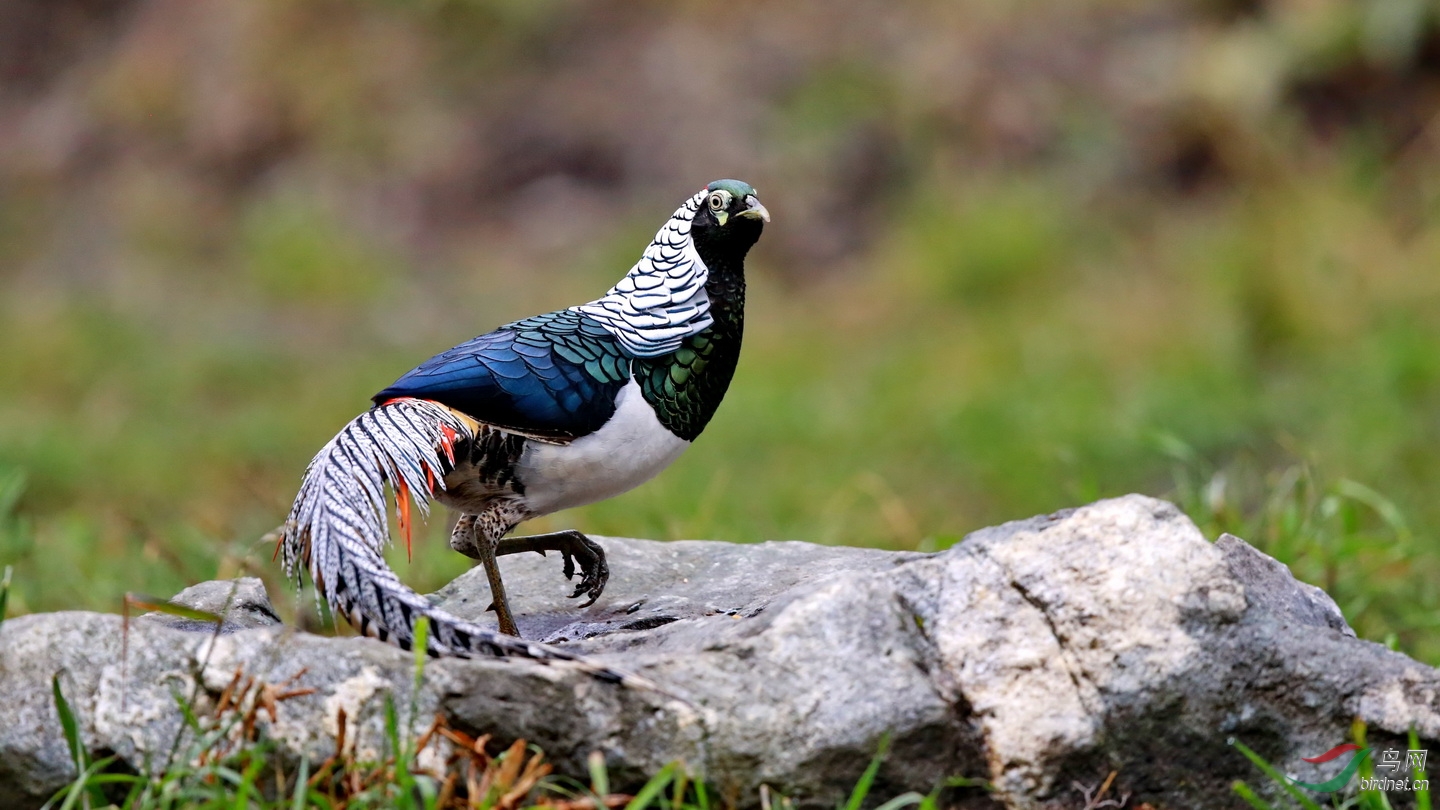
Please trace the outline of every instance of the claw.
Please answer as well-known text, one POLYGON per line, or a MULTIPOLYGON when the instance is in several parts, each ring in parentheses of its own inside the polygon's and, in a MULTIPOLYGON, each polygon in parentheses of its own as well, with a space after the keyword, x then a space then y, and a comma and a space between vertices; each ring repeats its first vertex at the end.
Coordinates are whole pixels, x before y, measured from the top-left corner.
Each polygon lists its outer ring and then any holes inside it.
POLYGON ((609 571, 603 547, 576 531, 571 530, 563 532, 502 540, 498 546, 498 556, 533 551, 548 557, 544 552, 551 550, 561 552, 563 563, 563 572, 566 578, 573 581, 579 574, 579 580, 569 598, 574 599, 589 596, 579 607, 583 608, 593 605, 605 589, 609 576, 609 571))
MULTIPOLYGON (((590 592, 590 598, 578 606, 580 608, 585 608, 594 604, 598 599, 601 592, 601 588, 593 588, 590 592)), ((578 591, 573 596, 577 597, 582 594, 578 591)))

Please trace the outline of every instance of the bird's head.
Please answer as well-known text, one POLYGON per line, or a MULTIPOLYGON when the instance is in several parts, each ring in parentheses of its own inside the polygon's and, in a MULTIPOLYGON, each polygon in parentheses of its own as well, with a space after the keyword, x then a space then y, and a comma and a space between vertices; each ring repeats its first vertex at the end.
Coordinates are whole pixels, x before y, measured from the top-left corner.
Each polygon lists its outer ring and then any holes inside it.
POLYGON ((692 235, 702 256, 710 252, 736 254, 741 258, 758 239, 765 223, 770 221, 769 213, 759 200, 755 188, 741 181, 725 179, 712 182, 706 187, 700 208, 696 213, 692 225, 692 235))

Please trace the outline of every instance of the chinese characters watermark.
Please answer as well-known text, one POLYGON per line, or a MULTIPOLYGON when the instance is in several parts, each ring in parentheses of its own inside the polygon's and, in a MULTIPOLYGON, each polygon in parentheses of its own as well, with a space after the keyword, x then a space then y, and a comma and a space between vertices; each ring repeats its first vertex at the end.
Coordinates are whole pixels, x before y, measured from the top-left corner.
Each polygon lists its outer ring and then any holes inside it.
POLYGON ((1424 773, 1428 756, 1428 749, 1407 749, 1387 748, 1380 751, 1375 762, 1376 775, 1371 777, 1360 777, 1359 786, 1361 790, 1407 791, 1428 790, 1430 780, 1422 778, 1412 778, 1402 775, 1407 771, 1418 775, 1424 773), (1379 771, 1390 771, 1393 775, 1380 776, 1379 771))
MULTIPOLYGON (((1425 777, 1428 754, 1427 749, 1409 749, 1387 748, 1379 751, 1373 761, 1375 776, 1360 776, 1359 785, 1360 790, 1420 791, 1429 789, 1429 780, 1425 777)), ((1365 760, 1375 750, 1354 744, 1343 744, 1315 757, 1306 758, 1305 761, 1316 764, 1328 763, 1347 753, 1356 752, 1338 774, 1324 782, 1312 784, 1289 777, 1292 784, 1319 792, 1334 792, 1348 785, 1365 760)))

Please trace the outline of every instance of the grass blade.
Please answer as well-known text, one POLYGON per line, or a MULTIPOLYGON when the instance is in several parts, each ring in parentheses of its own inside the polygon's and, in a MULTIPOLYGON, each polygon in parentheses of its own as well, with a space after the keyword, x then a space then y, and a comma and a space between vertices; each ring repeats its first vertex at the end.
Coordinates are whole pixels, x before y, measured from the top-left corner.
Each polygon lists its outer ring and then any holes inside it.
POLYGON ((412 687, 409 697, 405 748, 404 752, 397 752, 397 758, 405 761, 397 763, 397 767, 405 770, 408 777, 408 768, 410 757, 419 755, 419 750, 411 751, 411 747, 415 742, 412 736, 419 713, 419 703, 425 668, 428 658, 428 644, 429 618, 421 615, 414 625, 412 651, 414 658, 412 687))
POLYGON ((1247 746, 1232 738, 1229 742, 1302 806, 1306 810, 1322 810, 1318 804, 1306 796, 1267 761, 1247 746))
POLYGON ((0 575, 0 623, 3 623, 6 615, 6 610, 13 571, 12 567, 7 565, 4 569, 3 575, 0 575))
POLYGON ((233 806, 234 810, 246 810, 250 805, 250 796, 255 792, 257 798, 262 798, 255 786, 266 761, 261 757, 255 756, 249 763, 242 774, 236 789, 233 806))
POLYGON ((402 755, 400 744, 398 721, 397 713, 392 696, 387 694, 385 698, 384 709, 384 724, 386 736, 391 745, 393 755, 398 758, 402 755))
POLYGON ((60 676, 58 672, 52 679, 52 688, 55 705, 66 743, 78 773, 83 773, 86 769, 84 748, 79 734, 78 723, 69 703, 64 696, 60 681, 60 676))
POLYGON ((1243 781, 1237 780, 1232 785, 1232 790, 1249 804, 1249 805, 1257 810, 1274 810, 1272 805, 1262 799, 1243 781))
MULTIPOLYGON (((695 803, 694 801, 693 810, 711 810, 709 803, 705 780, 695 780, 694 785, 695 803)), ((681 806, 677 804, 677 809, 681 806)))
POLYGON ((14 514, 17 505, 26 488, 27 478, 26 474, 21 470, 9 470, 4 476, 0 476, 0 516, 14 514))
MULTIPOLYGON (((1414 796, 1417 810, 1432 810, 1431 794, 1428 785, 1423 789, 1416 789, 1414 796)), ((1420 744, 1416 728, 1413 724, 1408 731, 1408 749, 1413 750, 1420 750, 1420 744)), ((1412 781, 1416 782, 1428 779, 1425 769, 1418 767, 1413 767, 1412 781)))
POLYGON ((877 752, 856 784, 844 810, 860 810, 862 805, 872 786, 888 750, 889 738, 888 734, 881 737, 877 752))
POLYGON ((108 805, 99 786, 97 778, 99 771, 108 766, 115 759, 111 757, 96 762, 77 775, 76 780, 65 789, 65 799, 61 806, 60 810, 68 810, 75 807, 77 803, 84 802, 88 805, 103 806, 108 805))
POLYGON ((917 792, 911 791, 895 797, 881 804, 876 810, 898 810, 901 808, 924 803, 926 797, 917 792))
POLYGON ((424 669, 428 658, 428 644, 429 618, 421 615, 416 621, 413 630, 412 650, 414 657, 413 687, 416 692, 420 690, 423 680, 424 669))
MULTIPOLYGON (((1360 784, 1363 785, 1374 776, 1374 762, 1370 757, 1364 756, 1364 752, 1371 750, 1366 738, 1367 724, 1362 719, 1356 718, 1352 723, 1351 732, 1353 741, 1361 747, 1362 752, 1356 755, 1355 763, 1360 779, 1360 784)), ((1377 789, 1361 789, 1356 798, 1357 805, 1368 810, 1392 810, 1385 793, 1377 789)))
POLYGON ((591 780, 591 790, 598 799, 609 795, 610 789, 607 771, 603 754, 598 751, 594 751, 587 757, 587 767, 591 780))
POLYGON ((638 791, 633 799, 626 805, 625 810, 642 810, 662 794, 665 788, 671 781, 678 767, 678 763, 672 762, 658 772, 638 791))
POLYGON ((88 800, 90 804, 106 805, 100 786, 93 780, 97 773, 112 762, 114 758, 105 758, 87 767, 85 749, 80 734, 77 718, 63 693, 59 672, 52 679, 52 692, 63 734, 73 762, 76 767, 76 780, 68 787, 62 809, 74 807, 77 801, 88 800))
POLYGON ((176 604, 157 597, 135 593, 128 593, 125 597, 126 604, 146 611, 157 612, 180 618, 209 623, 218 625, 223 623, 223 618, 213 613, 176 604))
POLYGON ((291 810, 305 810, 308 788, 310 762, 308 757, 302 757, 299 766, 296 778, 294 792, 291 804, 291 810))
POLYGON ((194 733, 197 738, 203 736, 204 731, 199 717, 195 714, 193 704, 182 695, 176 689, 172 688, 171 695, 181 713, 183 722, 181 731, 181 735, 177 735, 177 742, 184 730, 188 729, 194 733))
POLYGON ((410 749, 412 742, 408 728, 402 738, 398 715, 393 695, 387 694, 385 700, 385 731, 391 747, 394 764, 393 778, 407 807, 413 806, 417 788, 415 776, 409 769, 413 755, 410 749))

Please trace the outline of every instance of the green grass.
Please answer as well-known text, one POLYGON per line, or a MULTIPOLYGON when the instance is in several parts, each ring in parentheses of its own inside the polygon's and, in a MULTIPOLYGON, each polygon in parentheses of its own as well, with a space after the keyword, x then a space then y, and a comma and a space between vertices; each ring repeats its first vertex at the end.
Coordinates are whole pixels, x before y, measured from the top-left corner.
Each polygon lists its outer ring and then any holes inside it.
POLYGON ((6 566, 3 571, 3 575, 0 575, 0 624, 4 621, 6 614, 13 570, 12 566, 6 566))
MULTIPOLYGON (((715 810, 732 805, 716 801, 719 792, 691 775, 680 761, 662 767, 631 795, 613 792, 603 756, 597 751, 589 757, 590 784, 553 775, 542 751, 519 740, 495 755, 488 735, 477 739, 448 726, 440 717, 419 737, 411 737, 408 724, 401 724, 393 696, 384 697, 388 754, 381 762, 359 761, 344 751, 344 715, 335 754, 317 764, 303 758, 292 772, 277 764, 276 744, 257 732, 256 716, 266 708, 260 696, 268 693, 280 702, 299 692, 273 691, 238 672, 213 713, 201 716, 193 708, 195 698, 176 695, 187 725, 166 761, 152 775, 137 774, 118 767, 115 757, 93 759, 80 740, 79 721, 56 675, 53 684, 54 705, 77 774, 72 782, 56 794, 45 807, 62 809, 115 807, 121 810, 177 810, 181 808, 234 808, 238 810, 290 810, 381 807, 402 810, 512 810, 543 806, 558 810, 647 810, 715 810), (452 751, 441 773, 419 766, 420 753, 447 740, 452 751)), ((878 810, 939 809, 942 790, 953 785, 974 786, 972 779, 941 782, 928 796, 910 791, 878 804, 878 810)), ((870 796, 888 747, 884 742, 838 810, 860 810, 870 796)), ((764 809, 793 810, 793 801, 762 786, 760 799, 764 809)), ((426 655, 416 652, 416 689, 422 677, 426 655)), ((417 630, 416 650, 423 650, 423 627, 417 630)), ((409 717, 416 712, 412 694, 409 717)))
MULTIPOLYGON (((1278 790, 1290 800, 1277 807, 1299 806, 1302 810, 1320 810, 1327 807, 1336 810, 1392 810, 1386 791, 1359 789, 1359 780, 1374 776, 1373 756, 1368 756, 1360 763, 1356 778, 1341 789, 1330 793, 1313 793, 1295 785, 1270 763, 1239 740, 1231 739, 1231 743, 1239 753, 1252 762, 1278 790)), ((1256 810, 1276 810, 1277 805, 1261 797, 1258 792, 1243 780, 1237 780, 1232 786, 1234 793, 1256 810)), ((1427 780, 1427 787, 1413 792, 1414 807, 1418 810, 1430 810, 1432 803, 1432 792, 1428 786, 1427 774, 1424 769, 1414 768, 1410 776, 1411 781, 1427 780)), ((1356 719, 1352 729, 1353 741, 1365 749, 1366 724, 1356 719)), ((1412 726, 1408 741, 1409 749, 1420 749, 1420 742, 1417 734, 1412 726)), ((1392 778, 1404 778, 1398 771, 1392 778)))
MULTIPOLYGON (((1177 498, 1208 531, 1234 530, 1333 591, 1360 633, 1440 664, 1440 604, 1426 584, 1440 576, 1440 230, 1440 165, 1427 134, 1394 144, 1396 124, 1363 104, 1335 131, 1312 125, 1294 88, 1317 81, 1342 101, 1356 75, 1394 78, 1397 90, 1427 86, 1417 53, 1438 23, 1420 4, 1323 2, 1269 14, 1229 15, 1198 5, 1184 38, 1159 40, 1181 66, 1164 102, 1132 103, 1140 83, 1077 76, 1075 86, 999 82, 1022 109, 1058 107, 1048 148, 1012 156, 981 114, 973 134, 903 60, 798 62, 794 80, 751 99, 767 111, 756 166, 784 164, 801 185, 765 187, 776 221, 753 255, 746 349, 730 395, 704 436, 673 469, 634 493, 527 526, 662 538, 795 539, 896 548, 942 548, 981 526, 1133 491, 1177 498), (868 236, 824 274, 787 267, 787 223, 804 222, 812 185, 874 204, 837 208, 868 236), (1139 110, 1214 147, 1214 178, 1189 189, 1129 123, 1139 110), (882 189, 827 185, 842 153, 873 131, 896 172, 882 189)), ((262 11, 252 41, 257 96, 294 113, 296 156, 271 181, 220 189, 162 162, 97 176, 118 214, 94 275, 37 280, 59 248, 39 225, 85 213, 49 210, 72 199, 44 172, 0 211, 0 285, 0 562, 14 567, 9 610, 117 609, 124 592, 171 593, 197 580, 254 572, 285 593, 261 536, 282 520, 308 458, 381 387, 431 354, 509 320, 595 297, 631 262, 674 200, 635 202, 625 184, 587 245, 540 246, 501 228, 465 235, 425 231, 442 245, 413 251, 348 204, 339 176, 406 177, 407 155, 452 148, 426 141, 428 102, 488 85, 489 70, 546 71, 541 54, 568 52, 565 4, 363 3, 342 19, 319 9, 262 11)), ((187 95, 123 58, 89 96, 137 154, 170 154, 191 113, 187 95)), ((434 589, 467 567, 433 528, 401 575, 422 590, 434 589)), ((947 24, 1028 42, 1033 23, 1021 7, 947 24)), ((1396 113, 1432 117, 1422 97, 1396 113)), ((1073 19, 1108 19, 1104 1, 1073 19)))
POLYGON ((1210 538, 1230 531, 1287 562, 1298 579, 1321 586, 1332 596, 1358 634, 1397 649, 1435 656, 1431 638, 1440 622, 1440 598, 1428 584, 1440 571, 1424 537, 1415 534, 1399 505, 1372 488, 1350 479, 1323 480, 1312 465, 1299 464, 1266 472, 1243 458, 1217 468, 1197 462, 1187 447, 1172 440, 1166 444, 1177 461, 1176 498, 1210 538))
MULTIPOLYGON (((623 497, 527 525, 656 538, 797 539, 898 549, 941 549, 979 527, 1134 491, 1175 499, 1209 536, 1237 533, 1331 593, 1358 634, 1440 665, 1440 272, 1440 168, 1431 125, 1397 140, 1397 124, 1367 105, 1343 107, 1357 77, 1392 88, 1395 118, 1432 119, 1417 56, 1440 21, 1420 3, 1324 1, 1248 14, 1201 4, 1182 38, 1147 39, 1107 22, 1106 69, 1146 62, 1156 44, 1179 64, 1174 86, 1138 106, 1125 95, 1150 82, 1077 75, 1073 86, 1041 75, 993 85, 1018 106, 1001 116, 947 105, 969 79, 909 75, 921 62, 799 56, 788 80, 762 87, 742 106, 762 109, 756 166, 788 166, 764 192, 776 220, 753 256, 745 354, 724 407, 693 449, 660 478, 623 497), (838 208, 865 221, 839 223, 871 234, 823 274, 786 267, 788 224, 804 220, 812 186, 876 203, 838 208), (1182 190, 1131 120, 1138 114, 1214 147, 1215 178, 1182 190), (1048 147, 1011 154, 1007 127, 1059 105, 1048 147), (869 135, 897 169, 880 190, 847 185, 869 135), (1307 82, 1352 117, 1334 129, 1313 126, 1293 91, 1307 82)), ((501 228, 460 236, 429 229, 439 248, 407 253, 402 238, 365 226, 377 213, 347 210, 350 173, 402 186, 418 177, 403 165, 450 149, 426 116, 452 114, 437 98, 464 97, 464 116, 498 112, 473 90, 568 64, 567 4, 436 2, 262 11, 236 41, 254 96, 282 113, 281 138, 294 153, 266 179, 223 189, 164 159, 195 127, 188 83, 166 84, 166 53, 108 60, 96 53, 90 82, 52 106, 106 122, 121 154, 153 157, 99 168, 70 195, 64 177, 33 168, 0 203, 0 617, 63 609, 121 610, 127 593, 171 594, 203 578, 261 575, 285 615, 288 588, 261 537, 283 519, 306 461, 377 390, 429 355, 508 320, 595 297, 630 263, 674 200, 606 207, 605 238, 585 246, 537 247, 501 228), (95 267, 76 271, 65 239, 91 227, 87 206, 116 209, 95 267)), ((135 806, 323 806, 340 791, 356 805, 439 802, 438 784, 411 771, 397 736, 389 763, 319 762, 262 786, 263 742, 149 781, 111 772, 69 743, 86 776, 59 800, 77 806, 119 796, 135 806)), ((391 554, 400 576, 423 591, 437 588, 471 564, 447 549, 440 520, 417 536, 415 561, 391 554)), ((1020 6, 947 23, 998 40, 1056 37, 1020 6)), ((654 803, 705 810, 713 800, 677 766, 656 775, 654 803)), ((468 765, 529 768, 536 758, 522 747, 468 765)), ((602 762, 568 797, 608 794, 602 762)), ((1079 27, 1135 9, 1101 0, 1079 27)), ((191 718, 200 743, 233 718, 191 718)), ((1236 795, 1258 808, 1266 801, 1242 783, 1236 795)), ((933 796, 894 799, 933 808, 933 796)))
MULTIPOLYGON (((45 808, 117 808, 121 810, 178 810, 182 808, 234 808, 248 810, 289 810, 381 807, 402 810, 512 810, 543 806, 556 810, 710 810, 734 806, 733 799, 711 804, 720 794, 677 761, 658 769, 633 795, 614 792, 603 755, 595 750, 588 758, 589 784, 554 774, 542 750, 519 739, 497 754, 490 735, 475 737, 452 727, 440 713, 422 734, 414 735, 426 669, 429 622, 422 617, 415 629, 412 683, 407 696, 383 695, 385 747, 380 761, 363 761, 347 750, 347 717, 341 709, 334 754, 317 763, 305 757, 291 769, 282 764, 276 742, 265 735, 262 714, 274 722, 280 704, 315 690, 295 687, 297 678, 278 684, 263 683, 238 669, 212 705, 200 710, 198 677, 190 694, 173 694, 185 723, 162 758, 155 751, 141 774, 112 756, 97 758, 84 747, 80 718, 65 695, 62 673, 52 679, 53 706, 76 775, 50 799, 45 808), (443 766, 436 771, 434 761, 448 750, 443 766), (430 765, 421 766, 421 758, 428 752, 430 765)), ((953 787, 989 789, 981 780, 955 778, 939 782, 927 796, 911 791, 878 803, 878 810, 939 810, 942 792, 953 787)), ((882 738, 876 753, 838 810, 859 810, 865 805, 888 753, 888 738, 882 738)), ((220 624, 219 615, 131 596, 126 602, 143 609, 220 624)), ((762 784, 759 798, 764 809, 793 810, 794 802, 762 784)), ((0 579, 0 599, 6 583, 0 579)))
MULTIPOLYGON (((592 532, 661 538, 796 539, 897 548, 941 548, 978 527, 1132 491, 1177 498, 1208 531, 1234 530, 1332 591, 1362 634, 1440 663, 1440 609, 1432 588, 1440 549, 1440 453, 1440 305, 1440 226, 1402 234, 1389 224, 1383 196, 1351 186, 1344 164, 1236 195, 1148 208, 1129 203, 1085 204, 1048 176, 973 177, 958 185, 917 190, 852 276, 800 288, 775 284, 762 242, 754 263, 747 345, 739 373, 718 416, 694 448, 661 478, 622 498, 534 522, 534 531, 573 525, 592 532), (1217 512, 1198 491, 1223 494, 1217 512)), ((124 592, 171 593, 197 580, 252 572, 266 578, 277 598, 287 592, 260 536, 280 522, 308 457, 381 387, 424 356, 510 318, 583 299, 600 289, 649 230, 637 224, 540 291, 502 262, 478 267, 447 296, 397 266, 385 300, 324 297, 325 284, 307 288, 307 303, 289 302, 251 273, 169 288, 156 298, 105 302, 65 297, 0 304, 0 559, 14 567, 11 613, 79 607, 115 610, 124 592)), ((468 567, 431 526, 413 562, 395 561, 405 580, 431 590, 468 567)), ((279 249, 243 261, 289 261, 279 249)))

